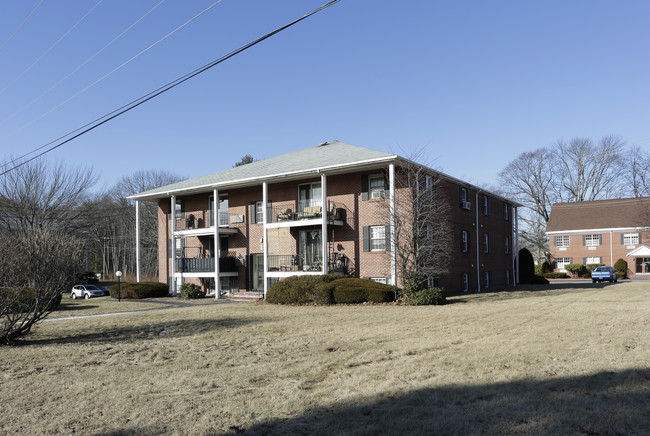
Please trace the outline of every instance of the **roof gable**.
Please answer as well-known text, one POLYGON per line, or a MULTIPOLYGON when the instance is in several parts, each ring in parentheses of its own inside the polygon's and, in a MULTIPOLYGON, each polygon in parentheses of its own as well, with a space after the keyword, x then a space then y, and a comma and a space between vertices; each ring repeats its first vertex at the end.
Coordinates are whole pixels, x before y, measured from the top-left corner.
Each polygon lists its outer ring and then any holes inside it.
POLYGON ((636 228, 650 227, 650 197, 633 198, 569 203, 557 203, 552 206, 551 215, 546 228, 547 233, 599 229, 636 228))

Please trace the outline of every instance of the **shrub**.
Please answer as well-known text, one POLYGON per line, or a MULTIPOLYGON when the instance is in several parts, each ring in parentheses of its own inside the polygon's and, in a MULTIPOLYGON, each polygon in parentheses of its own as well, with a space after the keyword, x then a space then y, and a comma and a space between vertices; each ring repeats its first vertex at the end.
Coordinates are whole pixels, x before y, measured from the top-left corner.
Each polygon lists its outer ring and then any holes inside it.
POLYGON ((184 299, 195 299, 204 298, 205 294, 198 285, 191 283, 186 283, 181 284, 180 291, 180 297, 184 299))
POLYGON ((566 273, 562 272, 551 272, 543 274, 543 277, 549 279, 560 279, 569 278, 569 277, 566 273))
POLYGON ((430 288, 426 289, 423 289, 413 295, 408 301, 409 304, 417 306, 422 305, 441 305, 446 304, 446 298, 444 289, 440 288, 430 288))
POLYGON ((581 271, 583 271, 585 268, 583 264, 567 264, 564 268, 574 276, 579 276, 581 271))
POLYGON ((333 304, 333 288, 327 285, 336 280, 342 279, 342 276, 330 274, 328 275, 294 276, 286 278, 275 283, 268 289, 267 294, 266 301, 275 304, 333 304))
POLYGON ((525 284, 534 283, 535 271, 534 265, 534 261, 531 252, 525 248, 522 248, 519 252, 519 279, 521 284, 525 284))
POLYGON ((535 273, 536 275, 545 276, 545 274, 554 272, 552 267, 549 263, 548 261, 544 261, 543 263, 535 265, 535 273))
MULTIPOLYGON (((142 282, 138 283, 121 283, 120 297, 124 299, 133 299, 156 298, 166 297, 169 296, 169 287, 166 283, 152 282, 142 282)), ((118 284, 114 284, 109 287, 110 296, 114 298, 118 298, 118 284)))
POLYGON ((98 280, 95 272, 89 271, 88 272, 80 273, 77 276, 77 281, 78 283, 89 284, 93 284, 95 285, 99 283, 99 280, 98 280))
POLYGON ((615 262, 614 267, 615 271, 617 271, 617 274, 619 278, 625 278, 627 274, 628 265, 626 261, 624 259, 620 258, 615 262), (619 273, 623 275, 619 275, 619 274, 619 273))
POLYGON ((395 299, 395 290, 393 286, 380 283, 370 280, 355 278, 344 278, 333 283, 334 285, 333 295, 334 303, 341 304, 356 304, 366 302, 380 303, 394 301, 395 299))
POLYGON ((588 264, 587 263, 586 268, 590 274, 594 269, 599 266, 603 266, 606 264, 600 263, 597 263, 593 264, 588 264))

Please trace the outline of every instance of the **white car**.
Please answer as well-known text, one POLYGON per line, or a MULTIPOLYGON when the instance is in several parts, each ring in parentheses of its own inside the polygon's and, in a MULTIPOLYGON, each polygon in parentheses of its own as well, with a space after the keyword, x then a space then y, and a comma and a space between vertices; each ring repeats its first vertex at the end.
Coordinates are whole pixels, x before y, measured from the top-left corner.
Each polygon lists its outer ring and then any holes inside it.
POLYGON ((72 287, 71 296, 72 299, 83 298, 88 299, 92 297, 97 297, 104 296, 104 292, 100 289, 93 285, 76 285, 72 287))

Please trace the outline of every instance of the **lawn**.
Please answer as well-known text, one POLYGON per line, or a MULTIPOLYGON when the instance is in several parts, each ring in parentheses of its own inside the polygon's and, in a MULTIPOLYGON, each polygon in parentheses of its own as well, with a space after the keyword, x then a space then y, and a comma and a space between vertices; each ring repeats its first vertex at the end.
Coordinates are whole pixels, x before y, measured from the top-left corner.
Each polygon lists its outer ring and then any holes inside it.
POLYGON ((43 322, 22 346, 0 347, 0 434, 120 435, 141 434, 203 435, 222 434, 528 434, 650 434, 650 283, 622 282, 617 284, 557 285, 454 297, 447 306, 411 307, 388 305, 364 305, 333 307, 289 307, 258 303, 221 303, 210 300, 179 306, 171 299, 160 302, 115 302, 108 299, 65 301, 56 321, 43 322), (69 317, 116 312, 123 314, 80 318, 69 317))

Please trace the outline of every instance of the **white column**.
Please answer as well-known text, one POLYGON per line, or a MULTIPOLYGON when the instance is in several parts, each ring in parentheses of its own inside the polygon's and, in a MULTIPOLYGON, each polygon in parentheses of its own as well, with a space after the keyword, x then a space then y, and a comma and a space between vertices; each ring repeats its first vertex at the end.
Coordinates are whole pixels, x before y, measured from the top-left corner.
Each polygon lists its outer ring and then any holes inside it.
POLYGON ((135 228, 136 234, 136 281, 139 283, 141 280, 141 262, 140 255, 141 257, 140 250, 140 201, 136 199, 135 203, 136 223, 135 221, 136 230, 135 228))
POLYGON ((176 229, 176 196, 172 195, 171 198, 171 212, 170 210, 171 218, 171 283, 171 292, 172 296, 176 296, 176 235, 175 237, 176 229))
POLYGON ((389 164, 389 195, 390 197, 389 204, 390 209, 389 214, 390 219, 389 226, 391 234, 390 235, 390 259, 391 265, 390 269, 391 277, 391 282, 393 286, 397 286, 397 271, 396 248, 396 244, 394 243, 395 233, 395 216, 396 210, 395 187, 395 164, 389 164))
POLYGON ((213 210, 210 212, 213 213, 214 233, 213 232, 214 240, 213 252, 212 254, 215 260, 214 280, 215 282, 215 299, 219 299, 220 297, 221 288, 219 263, 220 251, 219 228, 219 194, 217 189, 213 189, 213 210))
POLYGON ((321 238, 321 244, 322 274, 328 274, 328 261, 329 263, 328 254, 328 210, 329 208, 327 202, 327 178, 325 174, 321 174, 321 195, 322 209, 321 238))
POLYGON ((268 210, 268 187, 267 182, 263 182, 263 197, 262 201, 263 213, 263 254, 264 264, 263 279, 264 299, 266 299, 268 288, 268 282, 267 278, 268 264, 269 263, 268 256, 267 220, 268 210))

